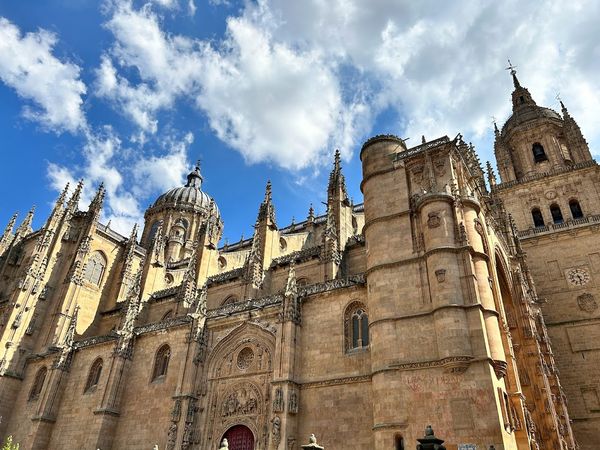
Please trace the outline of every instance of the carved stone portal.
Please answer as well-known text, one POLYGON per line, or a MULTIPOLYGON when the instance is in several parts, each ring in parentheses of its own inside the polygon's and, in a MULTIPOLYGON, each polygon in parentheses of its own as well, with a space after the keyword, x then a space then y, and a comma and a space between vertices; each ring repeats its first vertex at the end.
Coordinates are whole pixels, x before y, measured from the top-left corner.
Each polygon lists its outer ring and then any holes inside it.
POLYGON ((585 293, 577 297, 577 303, 580 309, 583 311, 590 313, 594 312, 598 308, 598 304, 595 298, 591 293, 585 293))

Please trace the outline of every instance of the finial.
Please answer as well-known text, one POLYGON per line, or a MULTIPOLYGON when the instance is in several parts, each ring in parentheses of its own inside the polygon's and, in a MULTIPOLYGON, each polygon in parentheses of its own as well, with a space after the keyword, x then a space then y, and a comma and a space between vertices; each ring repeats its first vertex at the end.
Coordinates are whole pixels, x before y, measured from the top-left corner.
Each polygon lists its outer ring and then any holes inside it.
POLYGON ((266 185, 265 192, 265 202, 269 202, 270 203, 272 199, 272 185, 270 180, 268 180, 266 185))
POLYGON ((510 60, 509 58, 508 61, 509 66, 505 69, 509 71, 513 78, 514 87, 516 88, 520 88, 521 86, 517 78, 516 74, 516 70, 517 66, 514 66, 510 60))
POLYGON ((314 210, 312 202, 309 207, 308 216, 307 215, 307 220, 311 222, 314 221, 314 210))
POLYGON ((334 159, 334 171, 339 172, 341 165, 341 157, 340 150, 338 149, 335 150, 334 159))
POLYGON ((31 209, 30 209, 22 223, 19 226, 16 231, 16 233, 22 236, 31 232, 31 227, 33 219, 33 217, 36 207, 34 204, 31 209))
POLYGON ((422 144, 425 144, 427 142, 426 139, 424 135, 422 135, 422 144))
POLYGON ((77 184, 73 193, 67 204, 67 210, 68 208, 71 212, 75 212, 78 208, 79 200, 80 199, 83 188, 83 179, 80 179, 77 184))
POLYGON ((186 187, 195 187, 200 189, 203 179, 200 169, 201 167, 201 161, 202 160, 198 159, 193 170, 187 176, 187 180, 186 187))
POLYGON ((90 209, 99 210, 101 209, 104 199, 106 192, 105 185, 104 187, 104 182, 101 182, 97 190, 95 195, 90 204, 90 209))
POLYGON ((486 165, 488 177, 488 181, 490 186, 490 188, 496 185, 497 183, 496 177, 492 166, 489 160, 488 162, 487 160, 486 165))
POLYGON ((3 236, 10 234, 12 231, 16 222, 17 216, 18 218, 18 214, 19 213, 15 212, 9 221, 5 229, 3 236))
POLYGON ((138 223, 136 222, 133 227, 131 232, 129 240, 132 242, 136 242, 137 241, 138 227, 138 223))
POLYGON ((56 202, 56 205, 62 206, 64 203, 66 199, 67 194, 71 183, 67 182, 64 188, 60 194, 56 202))

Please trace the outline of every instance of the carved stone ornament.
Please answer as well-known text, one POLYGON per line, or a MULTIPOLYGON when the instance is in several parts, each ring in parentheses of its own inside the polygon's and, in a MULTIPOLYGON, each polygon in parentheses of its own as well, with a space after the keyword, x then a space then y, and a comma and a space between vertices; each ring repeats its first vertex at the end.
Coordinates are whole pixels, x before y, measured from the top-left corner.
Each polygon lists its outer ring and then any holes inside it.
POLYGON ((430 229, 436 228, 440 226, 441 222, 439 212, 432 212, 428 214, 428 219, 427 224, 430 229))
POLYGON ((175 448, 177 436, 177 425, 176 423, 172 423, 169 428, 167 438, 167 442, 166 446, 167 450, 171 450, 175 448))
POLYGON ((225 399, 221 407, 221 417, 229 417, 243 415, 250 415, 258 413, 258 399, 254 392, 243 388, 238 391, 235 391, 229 394, 225 399))
POLYGON ((249 347, 245 347, 238 353, 237 360, 237 365, 240 370, 245 370, 249 368, 252 363, 254 359, 254 354, 253 350, 249 347))
POLYGON ((283 412, 284 408, 283 392, 280 386, 275 391, 273 402, 273 411, 276 412, 283 412))
POLYGON ((583 311, 590 313, 594 312, 598 308, 598 304, 593 294, 585 293, 577 297, 577 303, 579 308, 583 311))
POLYGON ((289 393, 288 406, 288 412, 291 414, 297 414, 298 412, 298 394, 296 390, 292 389, 289 393))
POLYGON ((435 271, 435 274, 438 282, 441 283, 445 281, 446 271, 446 269, 439 269, 435 271))
POLYGON ((277 448, 281 440, 281 419, 277 416, 276 416, 271 420, 272 426, 272 439, 275 446, 277 448))

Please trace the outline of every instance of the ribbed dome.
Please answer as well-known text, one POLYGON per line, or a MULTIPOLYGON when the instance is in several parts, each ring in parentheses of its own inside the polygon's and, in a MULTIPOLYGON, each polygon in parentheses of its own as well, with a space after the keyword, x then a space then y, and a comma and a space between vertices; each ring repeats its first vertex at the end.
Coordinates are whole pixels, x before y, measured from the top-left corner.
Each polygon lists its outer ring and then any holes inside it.
POLYGON ((171 189, 166 192, 157 198, 152 207, 152 208, 161 207, 192 207, 195 209, 205 209, 209 208, 212 200, 211 197, 201 190, 202 178, 198 164, 194 170, 187 177, 187 182, 184 186, 171 189))
POLYGON ((503 132, 506 132, 526 122, 541 118, 553 119, 561 121, 562 117, 558 113, 551 109, 533 104, 534 105, 523 105, 516 109, 503 126, 503 132))

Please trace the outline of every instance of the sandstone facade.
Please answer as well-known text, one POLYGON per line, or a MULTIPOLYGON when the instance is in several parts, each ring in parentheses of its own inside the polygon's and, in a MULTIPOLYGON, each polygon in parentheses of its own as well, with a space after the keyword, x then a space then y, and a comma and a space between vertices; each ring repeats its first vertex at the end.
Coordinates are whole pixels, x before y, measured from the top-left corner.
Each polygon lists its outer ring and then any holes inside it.
POLYGON ((502 184, 489 173, 490 190, 474 149, 459 137, 444 137, 409 148, 396 136, 375 136, 362 146, 364 205, 349 202, 338 153, 329 179, 326 215, 316 217, 311 207, 306 221, 279 228, 268 183, 252 238, 219 247, 223 226, 216 203, 202 191, 199 167, 189 174, 187 184, 164 193, 149 209, 139 243, 136 229, 126 238, 98 222, 104 193, 102 186, 86 212, 77 210, 81 185, 69 196, 66 188, 42 229, 31 230, 31 213, 14 232, 14 219, 0 239, 0 437, 11 435, 26 449, 218 449, 226 438, 230 449, 297 450, 313 432, 326 449, 411 449, 429 422, 452 450, 464 444, 501 449, 576 449, 571 423, 582 448, 593 448, 598 414, 598 323, 594 278, 600 267, 597 245, 597 167, 575 131, 565 131, 567 115, 541 118, 540 138, 524 122, 498 133, 497 155, 502 184), (557 194, 564 212, 574 189, 585 217, 530 230, 532 203, 541 209, 550 189, 557 194), (513 160, 519 151, 531 152, 531 138, 549 150, 553 131, 561 126, 565 143, 540 164, 513 160), (561 163, 569 153, 572 163, 561 163))

